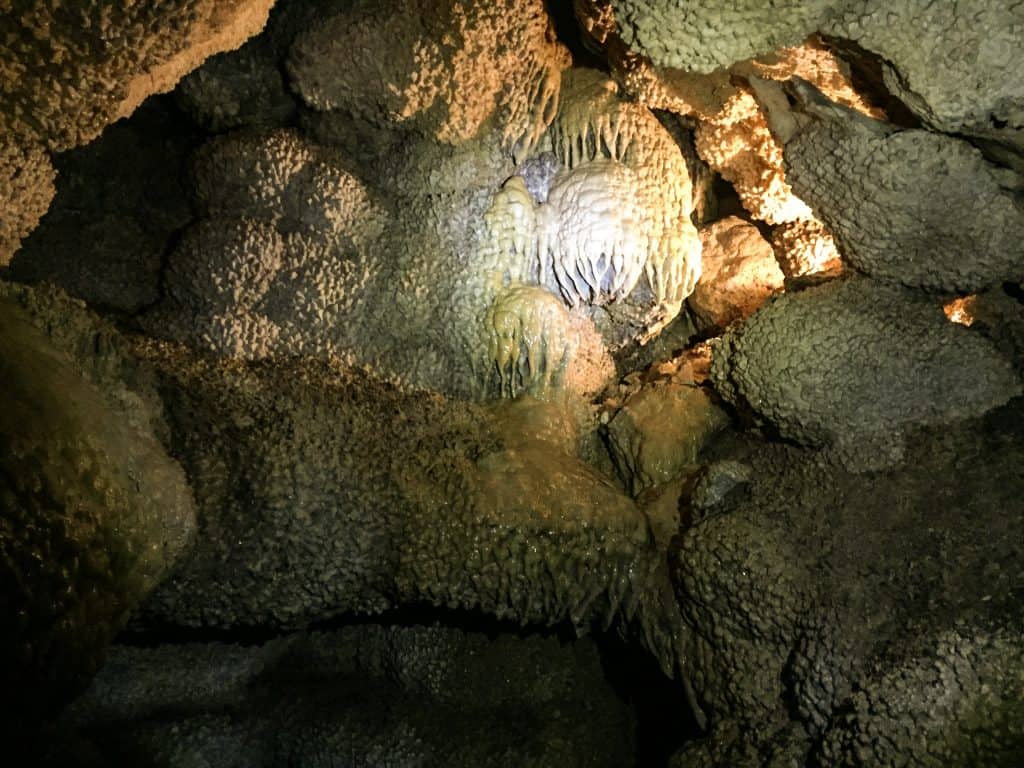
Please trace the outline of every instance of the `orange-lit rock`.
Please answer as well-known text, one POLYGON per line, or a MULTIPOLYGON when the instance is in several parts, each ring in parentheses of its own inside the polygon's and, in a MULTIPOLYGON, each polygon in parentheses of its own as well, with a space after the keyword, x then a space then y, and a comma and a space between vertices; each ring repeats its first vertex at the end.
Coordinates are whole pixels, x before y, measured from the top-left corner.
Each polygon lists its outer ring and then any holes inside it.
POLYGON ((301 34, 290 52, 288 66, 295 90, 311 108, 321 111, 341 110, 382 125, 408 124, 450 145, 465 142, 477 135, 488 119, 500 118, 508 145, 518 156, 525 157, 536 144, 557 110, 561 71, 571 64, 567 49, 555 41, 542 0, 464 0, 410 4, 372 1, 352 4, 301 34))
POLYGON ((946 317, 952 322, 969 327, 974 323, 975 317, 975 306, 978 298, 974 294, 954 299, 945 304, 943 308, 946 317))
POLYGON ((6 266, 24 238, 33 230, 47 210, 55 193, 54 181, 56 174, 48 155, 39 145, 31 143, 21 144, 15 141, 5 140, 0 142, 0 267, 6 266))
POLYGON ((0 135, 10 134, 41 141, 52 151, 61 151, 93 140, 107 124, 132 113, 145 97, 172 89, 185 74, 199 66, 208 56, 235 48, 262 29, 275 0, 170 0, 158 3, 82 1, 73 3, 32 2, 19 4, 20 12, 0 15, 0 81, 6 85, 0 92, 0 135))
POLYGON ((799 277, 843 268, 841 259, 832 236, 821 222, 812 218, 781 224, 773 229, 771 240, 777 262, 787 278, 799 277))
POLYGON ((757 227, 736 217, 730 217, 713 223, 701 230, 704 265, 703 274, 688 302, 700 330, 705 331, 721 329, 752 314, 768 297, 782 290, 784 276, 777 263, 771 246, 761 235, 757 227))

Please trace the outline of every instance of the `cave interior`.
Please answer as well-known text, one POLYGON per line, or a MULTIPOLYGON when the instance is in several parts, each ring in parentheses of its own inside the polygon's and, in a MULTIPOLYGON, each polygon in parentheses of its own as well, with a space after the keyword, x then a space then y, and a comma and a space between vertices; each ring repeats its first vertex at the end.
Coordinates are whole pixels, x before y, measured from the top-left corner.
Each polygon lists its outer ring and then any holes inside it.
POLYGON ((1021 768, 1024 758, 1024 2, 909 0, 0 0, 0 723, 7 766, 226 768, 324 767, 1021 768))

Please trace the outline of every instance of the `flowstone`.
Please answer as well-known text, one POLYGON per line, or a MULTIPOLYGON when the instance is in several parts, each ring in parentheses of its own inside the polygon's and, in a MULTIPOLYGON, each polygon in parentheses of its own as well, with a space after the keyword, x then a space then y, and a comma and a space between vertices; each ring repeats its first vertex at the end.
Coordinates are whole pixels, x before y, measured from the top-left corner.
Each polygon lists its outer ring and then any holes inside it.
MULTIPOLYGON (((648 303, 641 311, 639 340, 642 344, 651 339, 675 317, 701 274, 699 238, 689 217, 694 207, 692 183, 686 161, 671 135, 645 107, 622 99, 615 84, 594 70, 574 69, 564 75, 562 105, 550 131, 556 156, 567 170, 567 199, 559 209, 561 219, 568 218, 580 236, 581 224, 589 221, 583 192, 597 193, 610 175, 608 187, 620 193, 599 199, 603 208, 624 202, 621 225, 610 240, 604 260, 612 260, 617 249, 620 264, 613 264, 612 275, 621 270, 624 276, 614 282, 621 292, 633 276, 635 262, 642 262, 647 281, 648 303)), ((554 264, 579 265, 579 243, 554 240, 560 247, 552 252, 554 264)), ((596 247, 582 247, 585 263, 600 265, 596 247)))
POLYGON ((561 294, 570 307, 613 305, 635 327, 632 340, 644 344, 675 318, 700 275, 700 244, 690 217, 694 204, 690 174, 685 159, 669 133, 647 109, 618 98, 616 85, 594 70, 574 69, 563 75, 562 103, 548 133, 554 152, 538 164, 527 160, 521 175, 511 177, 493 199, 486 217, 489 241, 484 250, 507 256, 504 279, 533 281, 561 294))

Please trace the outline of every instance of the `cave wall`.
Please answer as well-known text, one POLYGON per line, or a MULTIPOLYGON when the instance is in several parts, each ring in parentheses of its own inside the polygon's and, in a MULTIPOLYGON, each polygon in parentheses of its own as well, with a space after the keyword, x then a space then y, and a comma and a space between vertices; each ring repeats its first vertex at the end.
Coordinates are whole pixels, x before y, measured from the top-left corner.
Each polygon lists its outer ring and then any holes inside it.
POLYGON ((5 414, 0 562, 11 629, 2 642, 4 681, 35 690, 19 718, 55 765, 68 750, 108 759, 326 764, 343 752, 386 764, 775 765, 1013 765, 1024 747, 1020 584, 1024 241, 1021 6, 989 3, 887 5, 869 0, 774 4, 595 0, 393 0, 238 2, 2 4, 0 75, 0 246, 5 414), (635 686, 615 684, 610 637, 645 654, 679 699, 659 719, 635 686), (599 638, 557 643, 547 630, 599 638), (164 689, 138 698, 135 677, 164 689))

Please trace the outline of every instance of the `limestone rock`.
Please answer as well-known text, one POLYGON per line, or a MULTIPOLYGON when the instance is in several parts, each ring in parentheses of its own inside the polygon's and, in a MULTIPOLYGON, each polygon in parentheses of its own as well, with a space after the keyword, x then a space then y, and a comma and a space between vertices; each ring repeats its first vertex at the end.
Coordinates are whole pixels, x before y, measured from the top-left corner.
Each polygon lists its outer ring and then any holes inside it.
POLYGON ((160 267, 172 236, 191 221, 193 213, 185 183, 187 160, 196 137, 191 124, 172 107, 169 99, 159 98, 148 102, 128 118, 108 127, 100 137, 89 144, 59 154, 53 159, 57 170, 57 196, 40 225, 26 239, 9 266, 8 279, 31 284, 50 282, 101 310, 135 313, 160 299, 160 267))
POLYGON ((386 126, 409 121, 445 143, 460 143, 477 135, 484 123, 498 115, 503 125, 507 148, 524 158, 537 143, 557 109, 560 74, 569 64, 568 52, 552 38, 545 6, 538 0, 503 0, 499 2, 420 0, 414 2, 362 0, 300 34, 289 55, 288 66, 295 88, 309 106, 321 111, 340 109, 386 126))
POLYGON ((684 534, 673 560, 689 646, 685 658, 699 699, 716 724, 709 739, 692 747, 709 747, 731 765, 779 766, 766 757, 790 744, 793 733, 805 734, 795 764, 863 766, 897 760, 913 766, 969 764, 982 760, 1011 766, 1024 743, 1019 724, 1022 685, 1019 598, 1013 583, 1020 564, 1021 499, 1015 482, 1020 458, 1021 398, 969 424, 918 431, 905 467, 867 475, 850 473, 816 453, 755 439, 727 453, 728 459, 750 465, 750 481, 743 494, 732 494, 684 534))
POLYGON ((832 235, 823 224, 815 219, 810 219, 784 223, 773 228, 771 236, 771 243, 777 261, 786 278, 796 278, 821 272, 841 270, 842 263, 832 235))
POLYGON ((853 695, 849 712, 840 717, 824 738, 818 753, 821 762, 845 768, 910 758, 910 765, 973 763, 982 755, 993 765, 1010 765, 1018 758, 1024 739, 1020 723, 1024 713, 1024 677, 1018 671, 1024 667, 1024 643, 1017 627, 991 629, 975 626, 950 629, 924 642, 915 643, 913 651, 896 669, 879 664, 865 690, 853 695))
POLYGON ((1021 383, 1012 367, 986 339, 946 320, 939 306, 918 295, 861 278, 833 282, 777 298, 760 309, 740 327, 726 334, 713 353, 712 379, 719 392, 730 402, 749 405, 787 437, 808 445, 836 445, 851 467, 885 466, 901 458, 903 431, 915 425, 946 424, 981 414, 1021 393, 1021 383))
POLYGON ((611 0, 622 38, 634 49, 662 66, 706 72, 782 47, 799 43, 829 18, 838 0, 785 0, 768 5, 758 0, 732 0, 728 2, 702 2, 698 0, 611 0))
POLYGON ((272 47, 264 36, 248 42, 236 51, 219 54, 210 58, 199 68, 184 78, 175 91, 175 97, 198 125, 211 132, 218 133, 239 127, 270 128, 282 126, 295 115, 296 105, 288 91, 272 47))
POLYGON ((696 132, 696 146, 700 156, 734 186, 745 208, 756 218, 772 224, 808 218, 812 215, 809 207, 792 189, 785 176, 781 147, 771 133, 768 124, 750 90, 740 89, 711 120, 701 122, 696 132))
POLYGON ((405 393, 362 374, 314 361, 278 360, 271 366, 189 357, 173 346, 149 345, 144 350, 161 372, 175 447, 195 489, 201 535, 191 552, 148 600, 137 619, 138 626, 168 623, 184 627, 226 628, 256 625, 294 628, 346 614, 374 614, 389 608, 417 604, 476 611, 525 624, 576 624, 580 629, 628 616, 650 596, 659 562, 646 521, 630 499, 558 443, 505 436, 483 409, 421 393, 405 393))
POLYGON ((54 181, 56 174, 46 152, 38 145, 18 142, 11 137, 6 137, 0 144, 0 267, 6 266, 20 246, 22 241, 36 226, 43 215, 47 210, 56 191, 54 181))
POLYGON ((1006 186, 1003 175, 966 141, 920 130, 898 131, 839 106, 830 106, 809 88, 801 87, 810 115, 802 118, 794 134, 784 144, 789 181, 797 193, 810 204, 832 233, 843 256, 852 266, 878 279, 931 290, 959 293, 981 290, 999 282, 1024 277, 1019 245, 1024 238, 1024 211, 1006 186))
POLYGON ((0 288, 0 377, 4 406, 0 411, 1 497, 4 515, 0 528, 0 578, 4 595, 0 654, 4 696, 0 700, 6 726, 39 716, 84 685, 101 662, 107 645, 126 622, 129 613, 154 587, 189 542, 196 522, 193 500, 181 467, 167 455, 151 429, 157 414, 116 376, 124 357, 115 333, 60 296, 54 301, 2 284, 0 288), (81 367, 75 359, 77 351, 84 350, 90 365, 81 367))
POLYGON ((284 758, 314 768, 337 765, 338 755, 355 754, 378 765, 495 768, 513 763, 532 766, 583 765, 611 768, 629 763, 633 746, 630 711, 604 678, 598 647, 587 639, 566 642, 554 636, 475 633, 447 626, 357 624, 326 632, 295 633, 247 646, 213 642, 164 645, 156 648, 117 647, 93 685, 61 718, 63 738, 49 745, 53 766, 79 765, 68 757, 75 734, 106 760, 116 762, 124 754, 166 764, 199 761, 224 767, 271 768, 284 758))
POLYGON ((728 418, 703 389, 670 382, 646 386, 628 399, 608 425, 609 444, 618 470, 631 493, 635 495, 648 488, 673 479, 688 466, 695 463, 700 452, 728 422, 728 418))
POLYGON ((1013 67, 1022 54, 1021 31, 1024 26, 1024 10, 1015 4, 995 3, 958 4, 913 0, 895 5, 884 0, 817 0, 813 3, 788 0, 767 5, 756 0, 725 3, 655 0, 612 0, 603 15, 605 32, 617 22, 619 35, 632 50, 651 59, 656 66, 706 73, 804 41, 810 34, 823 33, 879 57, 886 86, 932 128, 947 133, 966 134, 1008 145, 1018 153, 1024 148, 1021 125, 1024 106, 1024 92, 1013 67))
POLYGON ((949 134, 965 134, 1006 144, 1020 154, 1024 149, 1024 86, 1017 74, 1016 62, 1024 55, 1024 8, 1014 3, 936 3, 920 0, 895 4, 879 0, 868 0, 862 3, 844 3, 846 10, 831 23, 828 34, 856 41, 858 45, 882 58, 885 86, 934 130, 949 134))
POLYGON ((16 85, 0 94, 0 135, 12 135, 40 142, 52 151, 61 151, 93 140, 107 124, 131 114, 147 96, 172 89, 180 78, 210 55, 236 47, 262 29, 274 0, 175 0, 157 5, 142 3, 121 3, 114 6, 101 0, 90 0, 67 7, 39 2, 19 3, 18 13, 7 12, 0 16, 0 81, 16 85))
POLYGON ((705 467, 698 473, 689 501, 694 513, 694 523, 721 505, 729 495, 740 488, 749 484, 752 478, 752 468, 743 462, 732 460, 723 460, 713 462, 705 467))
POLYGON ((688 302, 701 331, 719 330, 750 315, 770 296, 782 290, 784 277, 776 261, 772 247, 761 235, 757 227, 736 217, 729 217, 706 226, 701 231, 703 267, 702 276, 688 302))

